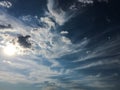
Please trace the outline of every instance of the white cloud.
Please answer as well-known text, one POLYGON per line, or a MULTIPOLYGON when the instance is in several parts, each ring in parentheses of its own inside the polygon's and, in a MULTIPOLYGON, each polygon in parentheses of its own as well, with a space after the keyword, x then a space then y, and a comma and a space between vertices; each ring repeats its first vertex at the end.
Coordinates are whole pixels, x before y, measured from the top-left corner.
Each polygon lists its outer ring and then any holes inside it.
POLYGON ((93 4, 95 2, 92 0, 79 0, 77 1, 85 4, 93 4))
POLYGON ((21 74, 15 73, 13 73, 9 71, 0 71, 0 81, 7 82, 15 84, 17 82, 18 84, 18 80, 20 82, 29 83, 30 81, 25 78, 27 77, 21 74))
MULTIPOLYGON (((50 52, 54 49, 50 49, 50 44, 48 44, 53 42, 52 40, 55 35, 58 35, 56 34, 52 34, 49 30, 49 28, 38 28, 38 30, 37 31, 33 31, 33 28, 28 26, 24 26, 24 24, 15 18, 1 11, 2 14, 0 14, 0 22, 3 26, 6 22, 6 24, 11 24, 12 28, 10 28, 0 29, 0 52, 2 52, 2 49, 4 49, 6 43, 13 43, 12 40, 16 40, 17 39, 17 34, 28 35, 32 36, 31 37, 31 42, 34 44, 32 48, 35 50, 29 49, 28 50, 24 48, 25 49, 25 53, 19 55, 19 54, 13 57, 8 57, 4 55, 1 53, 0 58, 0 72, 1 72, 0 76, 0 80, 3 81, 14 83, 20 83, 18 82, 29 83, 42 83, 45 81, 51 81, 49 77, 62 74, 62 72, 55 71, 51 69, 51 68, 47 66, 42 64, 42 61, 43 63, 44 59, 39 59, 44 56, 44 58, 52 58, 52 53, 50 52), (26 54, 29 53, 28 55, 26 54), (26 72, 27 74, 24 73, 26 72), (18 71, 20 72, 17 72, 18 71)), ((59 64, 54 60, 52 60, 48 59, 51 60, 47 62, 51 62, 51 67, 58 66, 59 64)), ((50 24, 49 21, 48 24, 50 24)), ((16 41, 14 42, 18 43, 16 41)), ((67 45, 66 43, 65 47, 67 45)), ((18 46, 20 47, 19 44, 18 46)), ((55 51, 54 54, 56 53, 55 51)), ((62 42, 61 40, 60 42, 62 42)), ((58 45, 57 47, 59 47, 58 45)))
POLYGON ((66 31, 61 31, 60 33, 64 35, 64 34, 68 34, 70 32, 66 31))
POLYGON ((1 20, 0 23, 2 25, 6 25, 11 24, 12 28, 8 28, 0 29, 0 52, 3 52, 2 51, 7 43, 10 43, 17 46, 18 52, 14 57, 10 57, 2 54, 2 53, 0 55, 0 73, 1 71, 0 80, 3 81, 4 81, 12 83, 42 83, 46 81, 53 82, 55 81, 49 77, 56 76, 57 76, 68 73, 69 71, 61 67, 61 65, 54 59, 56 58, 60 58, 60 57, 70 53, 74 50, 75 46, 72 43, 70 39, 55 32, 51 31, 51 28, 55 25, 50 18, 46 17, 42 17, 42 18, 37 20, 41 21, 39 22, 46 23, 47 27, 40 27, 34 28, 30 26, 27 26, 23 23, 17 19, 2 11, 1 10, 0 19, 1 20), (31 36, 30 41, 32 44, 32 48, 25 48, 21 47, 19 43, 17 41, 18 34, 20 34, 24 36, 29 35, 31 36), (45 58, 50 64, 51 62, 50 66, 44 65, 43 63, 45 58), (54 67, 59 67, 62 69, 59 71, 50 69, 54 67))
POLYGON ((56 22, 57 23, 60 25, 62 25, 70 19, 73 15, 74 14, 69 15, 68 12, 66 12, 56 5, 59 5, 57 4, 59 3, 54 0, 48 0, 48 2, 47 7, 49 12, 46 13, 53 18, 56 22), (56 7, 57 7, 57 8, 56 9, 56 7))
POLYGON ((8 1, 0 1, 0 7, 3 7, 8 8, 12 7, 12 3, 8 1))
MULTIPOLYGON (((32 48, 26 50, 25 48, 25 53, 24 53, 21 55, 17 55, 14 57, 13 58, 7 57, 1 54, 0 57, 0 80, 3 81, 13 83, 31 83, 29 84, 38 83, 43 83, 46 81, 57 83, 56 79, 49 78, 55 76, 63 75, 67 74, 68 75, 73 75, 69 73, 78 70, 87 69, 93 67, 105 65, 110 65, 115 64, 120 62, 118 60, 110 61, 107 60, 103 62, 102 61, 98 61, 86 64, 80 67, 77 67, 73 69, 68 70, 62 67, 62 66, 59 62, 55 60, 55 58, 59 58, 62 56, 70 54, 75 53, 81 52, 78 57, 80 57, 82 52, 84 52, 85 48, 89 41, 87 38, 84 39, 77 44, 73 44, 71 40, 63 35, 69 33, 66 31, 61 31, 61 33, 59 34, 55 32, 57 31, 51 31, 52 27, 56 27, 54 22, 51 19, 51 17, 46 16, 39 18, 38 16, 37 18, 40 23, 44 23, 48 26, 46 27, 40 27, 32 28, 34 27, 24 25, 24 24, 14 17, 11 16, 1 11, 2 14, 0 14, 0 24, 3 25, 9 25, 8 20, 13 28, 10 28, 0 29, 0 52, 2 52, 2 50, 5 45, 5 43, 7 43, 14 39, 16 40, 17 36, 17 34, 28 35, 30 35, 31 36, 30 41, 32 44, 32 48), (46 60, 52 64, 50 65, 45 65, 43 64, 44 60, 46 60), (54 70, 50 68, 54 68, 55 67, 60 67, 60 70, 54 70)), ((87 52, 87 55, 81 55, 84 56, 82 60, 81 58, 78 62, 87 59, 101 55, 104 55, 104 53, 100 53, 104 50, 108 50, 107 51, 112 47, 115 47, 116 45, 115 43, 119 41, 117 39, 116 41, 109 43, 107 43, 101 46, 94 49, 92 53, 91 52, 87 52)), ((97 82, 97 78, 96 80, 97 84, 96 85, 96 87, 103 87, 100 85, 104 85, 105 87, 104 83, 101 82, 97 82)), ((94 85, 91 85, 89 82, 90 78, 88 81, 88 78, 85 82, 85 83, 88 82, 87 85, 92 87, 96 84, 95 83, 94 81, 94 85)), ((71 85, 68 83, 65 87, 69 85, 72 87, 74 87, 74 85, 72 82, 71 85)), ((50 87, 50 89, 54 89, 54 87, 50 87)), ((85 79, 85 77, 83 77, 83 82, 85 79)), ((79 84, 82 80, 77 82, 79 84)), ((110 50, 111 53, 114 50, 110 50)), ((48 89, 49 90, 47 87, 46 90, 48 89)))
MULTIPOLYGON (((51 77, 62 75, 66 75, 67 74, 71 71, 62 67, 62 66, 59 62, 55 60, 55 58, 59 58, 62 56, 67 55, 72 53, 77 52, 76 48, 81 47, 81 48, 85 46, 88 42, 88 40, 83 40, 80 44, 76 45, 72 44, 71 40, 63 35, 59 34, 61 33, 56 33, 56 31, 51 31, 52 27, 55 25, 51 20, 49 17, 42 17, 42 21, 38 16, 37 18, 40 23, 46 23, 47 27, 40 27, 32 28, 34 27, 24 25, 24 23, 23 23, 14 17, 13 17, 2 11, 0 12, 3 14, 0 14, 0 24, 3 25, 8 25, 10 21, 12 28, 10 28, 0 29, 0 51, 1 53, 4 48, 6 43, 11 43, 13 44, 12 40, 14 40, 14 42, 18 42, 17 41, 17 34, 20 34, 24 36, 26 35, 30 35, 31 36, 30 41, 32 44, 32 48, 27 48, 29 49, 23 48, 17 43, 17 47, 19 48, 20 55, 19 53, 17 54, 13 57, 9 57, 5 55, 1 54, 0 55, 0 73, 1 71, 0 77, 0 81, 12 83, 26 83, 30 84, 39 83, 43 83, 47 81, 52 83, 53 82, 59 84, 56 79, 52 79, 51 77), (61 69, 57 70, 51 69, 56 67, 58 67, 61 69), (47 63, 48 61, 51 64, 49 65, 47 65, 47 63), (47 62, 46 62, 43 60, 46 60, 47 62)), ((66 31, 63 32, 66 33, 66 31)))
POLYGON ((11 83, 26 83, 30 84, 39 83, 44 83, 46 81, 52 82, 55 80, 53 80, 49 77, 61 75, 62 73, 63 72, 54 71, 50 69, 51 68, 45 65, 42 65, 42 63, 39 63, 43 60, 41 59, 40 61, 38 57, 34 58, 33 59, 31 55, 31 58, 29 55, 28 57, 26 56, 20 57, 22 56, 17 56, 19 57, 11 58, 2 58, 6 60, 2 60, 1 58, 0 64, 1 62, 0 75, 0 81, 3 81, 11 83), (37 61, 33 61, 36 59, 37 59, 37 61))
POLYGON ((115 85, 111 83, 108 83, 107 80, 113 80, 114 74, 113 75, 109 75, 108 77, 108 75, 104 76, 100 73, 94 74, 86 74, 80 73, 82 74, 76 74, 74 78, 74 76, 72 76, 74 72, 70 73, 69 74, 69 75, 72 74, 70 77, 68 76, 67 78, 69 79, 65 79, 65 81, 62 81, 60 84, 60 86, 62 86, 67 89, 72 90, 86 90, 86 87, 93 88, 106 89, 115 87, 115 85))
POLYGON ((53 27, 54 28, 55 27, 55 23, 48 17, 42 17, 40 18, 41 22, 42 22, 46 24, 47 24, 50 29, 53 27))
MULTIPOLYGON (((110 41, 108 36, 108 41, 106 41, 104 42, 104 39, 103 42, 105 43, 95 43, 96 44, 99 46, 92 48, 92 50, 87 50, 87 49, 81 52, 84 52, 84 54, 81 54, 78 59, 73 61, 74 62, 78 62, 76 63, 80 62, 85 61, 96 58, 105 57, 111 57, 112 60, 112 57, 111 56, 117 55, 120 53, 115 51, 118 49, 119 49, 119 43, 118 43, 120 40, 119 38, 113 39, 111 40, 110 41), (114 52, 116 53, 113 53, 114 52)), ((97 37, 98 36, 94 36, 95 40, 97 37)), ((100 36, 102 36, 101 33, 100 36)), ((92 39, 91 40, 92 42, 92 39)))
MULTIPOLYGON (((32 44, 32 48, 27 49, 21 47, 18 42, 17 44, 17 48, 19 48, 19 52, 23 51, 22 52, 22 53, 10 58, 4 55, 0 54, 0 81, 3 81, 13 83, 28 83, 32 84, 37 83, 44 83, 45 81, 52 82, 59 84, 56 79, 52 79, 51 77, 62 75, 72 75, 76 70, 80 70, 87 69, 93 67, 106 65, 119 64, 119 60, 115 60, 107 61, 109 60, 103 61, 98 61, 86 64, 82 66, 74 68, 75 69, 66 69, 57 61, 54 59, 67 55, 75 53, 79 54, 79 60, 75 61, 79 63, 80 61, 84 61, 87 59, 95 57, 100 55, 104 55, 103 51, 106 50, 107 52, 111 52, 114 50, 108 50, 112 47, 114 47, 117 45, 114 43, 118 42, 118 40, 111 42, 111 46, 110 43, 106 43, 103 45, 94 49, 93 52, 89 51, 86 52, 88 53, 84 55, 80 54, 82 53, 86 50, 85 46, 88 44, 89 40, 86 38, 82 40, 77 44, 73 44, 71 40, 63 35, 70 33, 67 31, 61 31, 60 34, 55 31, 56 28, 54 20, 60 25, 63 25, 66 21, 70 19, 70 17, 67 17, 67 13, 60 9, 56 10, 53 9, 55 4, 54 0, 48 0, 48 4, 47 4, 49 12, 48 11, 49 16, 40 17, 36 16, 36 19, 41 23, 46 25, 46 27, 38 27, 34 28, 30 26, 27 26, 23 23, 14 17, 13 17, 2 11, 0 11, 3 14, 0 14, 0 25, 5 25, 11 24, 12 28, 8 28, 0 29, 0 52, 2 52, 2 50, 5 46, 6 43, 10 43, 14 39, 16 43, 17 38, 17 34, 20 34, 24 36, 26 35, 30 35, 31 36, 30 41, 32 44), (59 70, 53 70, 54 67, 58 67, 61 69, 59 70), (48 61, 51 65, 46 65, 48 61), (51 28, 55 27, 54 28, 54 29, 51 28), (46 59, 47 62, 45 62, 46 59), (82 56, 83 58, 80 57, 82 56)), ((77 86, 76 83, 77 82, 78 86, 81 81, 81 85, 84 81, 85 85, 87 83, 86 87, 87 86, 93 87, 94 85, 97 87, 107 87, 106 83, 98 81, 100 76, 101 75, 97 75, 95 78, 91 77, 84 77, 80 78, 81 80, 68 83, 67 83, 65 87, 72 87, 77 86), (95 80, 93 84, 91 84, 91 80, 95 80)), ((23 16, 23 20, 31 20, 32 22, 32 16, 23 16)), ((60 90, 56 87, 47 87, 43 90, 52 90, 56 89, 60 90)), ((72 90, 73 88, 68 89, 72 90)), ((74 76, 73 78, 70 79, 74 79, 74 76)), ((79 78, 80 77, 76 78, 79 79, 79 78)))
POLYGON ((75 68, 75 70, 79 70, 86 69, 93 67, 94 67, 98 66, 96 67, 100 66, 98 67, 102 66, 103 67, 105 65, 117 64, 116 65, 118 64, 119 66, 120 62, 119 60, 103 60, 105 61, 100 61, 94 62, 87 64, 84 65, 80 67, 75 68))

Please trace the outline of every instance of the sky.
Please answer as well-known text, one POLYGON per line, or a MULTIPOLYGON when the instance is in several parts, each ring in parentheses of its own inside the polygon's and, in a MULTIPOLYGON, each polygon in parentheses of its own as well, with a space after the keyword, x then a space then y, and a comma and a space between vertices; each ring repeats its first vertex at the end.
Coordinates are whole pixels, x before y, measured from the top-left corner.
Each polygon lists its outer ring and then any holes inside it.
POLYGON ((120 90, 120 36, 120 15, 119 7, 120 0, 25 0, 0 0, 0 90, 120 90))

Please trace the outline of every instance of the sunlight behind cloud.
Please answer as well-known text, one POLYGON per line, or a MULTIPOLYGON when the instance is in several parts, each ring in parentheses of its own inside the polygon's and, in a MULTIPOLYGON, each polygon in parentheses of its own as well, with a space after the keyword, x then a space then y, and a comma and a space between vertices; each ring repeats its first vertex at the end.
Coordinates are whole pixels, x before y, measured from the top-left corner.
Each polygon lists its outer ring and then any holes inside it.
POLYGON ((16 47, 13 45, 11 44, 4 47, 4 53, 9 56, 11 56, 15 55, 15 54, 17 51, 16 47))

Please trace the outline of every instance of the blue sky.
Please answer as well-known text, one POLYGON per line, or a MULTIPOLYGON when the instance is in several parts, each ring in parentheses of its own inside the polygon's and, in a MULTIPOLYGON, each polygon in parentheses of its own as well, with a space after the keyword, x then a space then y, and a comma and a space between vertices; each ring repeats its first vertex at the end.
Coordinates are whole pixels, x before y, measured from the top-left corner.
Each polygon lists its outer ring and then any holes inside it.
POLYGON ((21 0, 0 0, 0 90, 120 90, 119 82, 120 83, 120 28, 119 26, 120 22, 120 17, 118 0, 114 1, 110 0, 65 0, 31 0, 27 1, 21 0))

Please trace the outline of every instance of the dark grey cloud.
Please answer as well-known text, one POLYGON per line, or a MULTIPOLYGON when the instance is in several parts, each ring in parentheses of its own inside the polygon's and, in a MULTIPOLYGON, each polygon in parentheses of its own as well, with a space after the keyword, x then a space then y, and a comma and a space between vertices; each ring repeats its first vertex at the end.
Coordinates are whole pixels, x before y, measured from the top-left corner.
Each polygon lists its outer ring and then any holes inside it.
POLYGON ((29 40, 30 36, 31 35, 21 36, 23 35, 18 35, 18 39, 17 42, 22 46, 25 48, 30 48, 32 45, 29 40))
POLYGON ((1 29, 7 29, 12 28, 11 24, 6 25, 2 25, 1 23, 0 28, 1 29))

